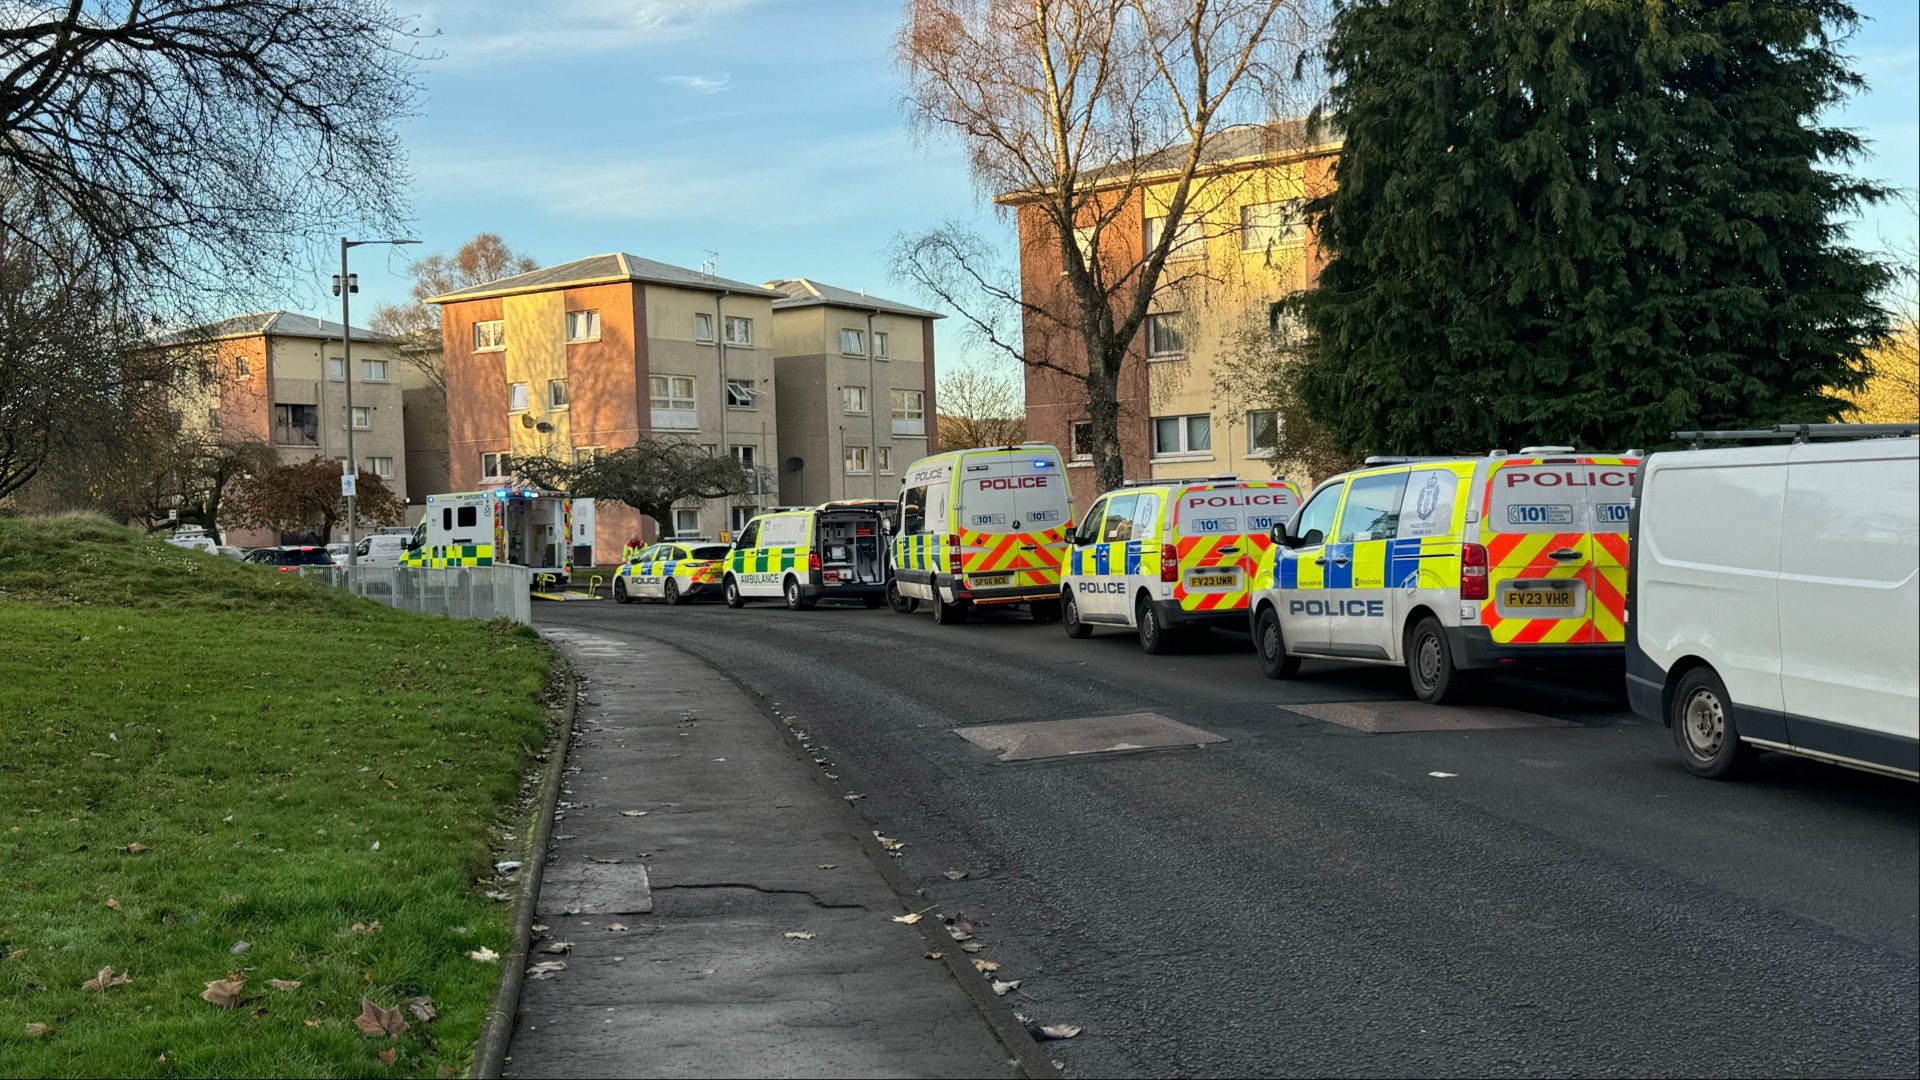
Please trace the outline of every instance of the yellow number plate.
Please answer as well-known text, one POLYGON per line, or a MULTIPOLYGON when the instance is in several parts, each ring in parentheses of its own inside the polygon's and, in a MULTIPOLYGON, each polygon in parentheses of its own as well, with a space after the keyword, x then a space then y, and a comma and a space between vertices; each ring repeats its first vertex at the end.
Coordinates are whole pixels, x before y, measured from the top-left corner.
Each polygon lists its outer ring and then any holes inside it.
POLYGON ((1507 607, 1570 608, 1575 606, 1576 594, 1574 590, 1508 590, 1503 598, 1507 607))
POLYGON ((1187 588, 1232 587, 1237 582, 1237 575, 1231 571, 1222 573, 1194 573, 1187 576, 1187 588))
POLYGON ((971 586, 975 588, 984 588, 1008 586, 1012 583, 1012 575, 973 576, 968 579, 971 586))

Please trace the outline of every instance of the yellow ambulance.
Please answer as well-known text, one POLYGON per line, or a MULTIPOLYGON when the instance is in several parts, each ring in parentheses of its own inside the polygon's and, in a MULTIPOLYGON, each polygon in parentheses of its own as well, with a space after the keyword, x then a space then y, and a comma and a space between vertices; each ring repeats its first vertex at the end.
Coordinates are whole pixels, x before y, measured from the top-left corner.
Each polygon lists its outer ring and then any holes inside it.
POLYGON ((931 604, 937 624, 963 623, 974 606, 1027 604, 1035 620, 1050 621, 1060 618, 1060 571, 1067 545, 1072 505, 1061 455, 1055 447, 1043 443, 953 451, 915 461, 904 474, 899 506, 900 531, 891 544, 894 578, 887 597, 894 611, 910 614, 923 601, 931 604))
POLYGON ((1299 490, 1286 481, 1241 481, 1237 475, 1219 475, 1202 479, 1135 485, 1103 495, 1080 522, 1068 551, 1061 591, 1065 632, 1072 638, 1087 638, 1098 624, 1135 629, 1145 652, 1158 655, 1174 650, 1179 635, 1218 626, 1245 628, 1253 574, 1271 543, 1271 529, 1287 521, 1299 506, 1299 490))
POLYGON ((740 533, 726 557, 721 590, 728 607, 739 608, 752 598, 779 598, 792 610, 806 610, 822 599, 860 600, 866 608, 878 608, 886 597, 890 578, 888 560, 890 503, 877 500, 847 500, 810 507, 778 508, 755 517, 740 533))

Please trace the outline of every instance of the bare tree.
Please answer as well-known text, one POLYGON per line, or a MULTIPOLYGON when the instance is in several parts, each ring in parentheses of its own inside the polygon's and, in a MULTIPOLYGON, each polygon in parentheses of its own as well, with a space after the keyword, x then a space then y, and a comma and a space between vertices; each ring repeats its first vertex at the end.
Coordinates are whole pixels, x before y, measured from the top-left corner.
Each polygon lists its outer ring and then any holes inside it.
POLYGON ((764 487, 768 478, 727 455, 712 455, 698 445, 678 438, 642 438, 636 446, 607 451, 594 457, 570 460, 553 456, 520 456, 513 459, 514 474, 536 485, 582 497, 618 501, 653 519, 664 533, 672 529, 672 508, 686 501, 737 498, 764 487))
POLYGON ((1202 262, 1168 268, 1169 258, 1205 250, 1208 203, 1225 204, 1220 190, 1205 183, 1211 167, 1244 151, 1301 130, 1271 122, 1298 114, 1296 73, 1317 47, 1324 21, 1316 0, 911 0, 895 43, 897 64, 907 73, 909 118, 921 137, 953 136, 963 142, 977 188, 1021 215, 1023 242, 1047 247, 1036 262, 1061 268, 1060 281, 1020 280, 977 235, 952 224, 895 243, 895 267, 960 314, 978 338, 1029 365, 1080 380, 1087 392, 1095 480, 1104 489, 1124 482, 1118 437, 1120 371, 1158 293, 1209 273, 1202 262), (1167 227, 1141 238, 1134 229, 1150 197, 1167 227))
POLYGON ((1026 439, 1023 387, 1018 380, 999 372, 970 367, 950 370, 940 378, 937 398, 940 410, 937 419, 939 446, 944 450, 1013 445, 1026 439))
POLYGON ((374 331, 400 340, 403 361, 420 371, 444 397, 446 386, 440 307, 424 303, 428 298, 538 269, 539 265, 533 258, 514 252, 498 234, 483 231, 462 244, 450 257, 436 252, 413 262, 409 269, 414 279, 408 304, 380 304, 368 322, 374 331))
POLYGON ((406 24, 380 0, 3 0, 0 4, 0 183, 19 195, 27 214, 8 213, 0 227, 10 237, 41 217, 69 220, 89 244, 105 275, 157 307, 182 316, 203 305, 224 303, 289 280, 301 250, 349 225, 378 230, 398 224, 409 179, 397 125, 414 107, 416 58, 406 24))
POLYGON ((1326 477, 1360 466, 1361 460, 1341 453, 1326 428, 1317 422, 1301 402, 1298 383, 1306 338, 1297 320, 1291 317, 1283 304, 1280 318, 1262 319, 1254 312, 1227 333, 1213 374, 1217 396, 1243 402, 1255 409, 1274 413, 1270 462, 1276 477, 1293 480, 1305 491, 1326 477))

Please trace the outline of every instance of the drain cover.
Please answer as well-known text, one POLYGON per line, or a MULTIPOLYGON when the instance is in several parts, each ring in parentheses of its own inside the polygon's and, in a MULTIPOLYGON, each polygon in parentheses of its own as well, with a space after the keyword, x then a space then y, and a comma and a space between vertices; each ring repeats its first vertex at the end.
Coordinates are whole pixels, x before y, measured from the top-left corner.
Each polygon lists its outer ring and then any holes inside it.
POLYGON ((1121 715, 983 726, 955 729, 955 733, 984 749, 1000 751, 999 761, 1019 761, 1103 753, 1192 746, 1222 742, 1226 739, 1152 712, 1121 715))
POLYGON ((1540 715, 1502 708, 1455 707, 1430 705, 1422 702, 1394 701, 1361 703, 1330 703, 1284 706, 1287 711, 1370 733, 1391 733, 1569 727, 1568 722, 1540 715))

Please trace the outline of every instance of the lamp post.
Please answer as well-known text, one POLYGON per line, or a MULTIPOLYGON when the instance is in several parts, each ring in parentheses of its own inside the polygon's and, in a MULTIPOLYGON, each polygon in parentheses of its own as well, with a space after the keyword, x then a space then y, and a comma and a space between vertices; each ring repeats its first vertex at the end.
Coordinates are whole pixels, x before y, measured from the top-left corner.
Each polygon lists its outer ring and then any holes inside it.
POLYGON ((343 471, 343 487, 347 494, 348 566, 357 566, 356 537, 357 460, 354 450, 354 426, 351 355, 350 295, 358 291, 357 278, 348 271, 348 251, 352 247, 383 244, 396 246, 420 243, 417 239, 397 239, 365 241, 355 241, 342 237, 340 246, 341 268, 333 283, 333 292, 342 299, 343 378, 345 386, 345 401, 347 437, 347 458, 343 471), (354 478, 354 485, 347 484, 344 478, 350 476, 354 478))

